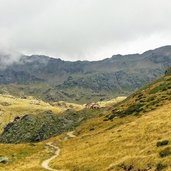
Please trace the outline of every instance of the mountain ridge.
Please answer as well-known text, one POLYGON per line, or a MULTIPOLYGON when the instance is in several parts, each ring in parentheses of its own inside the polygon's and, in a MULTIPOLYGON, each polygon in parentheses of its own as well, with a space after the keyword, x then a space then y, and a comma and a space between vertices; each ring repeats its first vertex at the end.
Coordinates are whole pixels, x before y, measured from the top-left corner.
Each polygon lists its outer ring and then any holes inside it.
POLYGON ((105 100, 119 96, 125 95, 127 96, 142 86, 160 77, 171 64, 171 46, 166 46, 152 50, 140 54, 117 55, 98 61, 66 61, 45 56, 39 55, 25 56, 20 58, 20 62, 12 64, 5 69, 1 71, 0 78, 0 88, 7 87, 5 91, 17 95, 23 94, 35 96, 47 101, 58 101, 60 100, 72 102, 86 103, 91 99, 96 101, 105 100))

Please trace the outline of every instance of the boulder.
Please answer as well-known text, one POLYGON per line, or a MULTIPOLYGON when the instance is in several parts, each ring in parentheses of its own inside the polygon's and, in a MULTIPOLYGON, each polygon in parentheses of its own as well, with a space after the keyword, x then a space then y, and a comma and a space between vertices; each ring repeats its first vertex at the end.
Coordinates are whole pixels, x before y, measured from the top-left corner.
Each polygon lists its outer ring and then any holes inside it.
POLYGON ((5 164, 9 163, 9 161, 8 157, 2 156, 0 156, 0 163, 5 164))

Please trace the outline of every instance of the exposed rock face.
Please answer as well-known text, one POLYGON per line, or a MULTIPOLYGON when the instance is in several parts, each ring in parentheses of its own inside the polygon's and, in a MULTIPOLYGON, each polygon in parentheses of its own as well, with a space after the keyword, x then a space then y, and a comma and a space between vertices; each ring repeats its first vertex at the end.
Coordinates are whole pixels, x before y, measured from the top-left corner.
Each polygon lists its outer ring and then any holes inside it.
POLYGON ((2 156, 0 156, 0 163, 5 164, 9 163, 9 161, 8 157, 2 156))

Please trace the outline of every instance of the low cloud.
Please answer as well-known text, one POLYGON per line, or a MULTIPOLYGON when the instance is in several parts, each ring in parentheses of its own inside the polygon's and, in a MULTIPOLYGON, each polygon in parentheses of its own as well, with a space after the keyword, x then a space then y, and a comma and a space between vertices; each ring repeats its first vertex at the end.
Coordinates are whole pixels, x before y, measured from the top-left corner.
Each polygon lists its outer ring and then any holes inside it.
POLYGON ((23 56, 21 54, 17 52, 12 48, 8 47, 1 43, 0 44, 0 70, 4 70, 5 69, 9 66, 14 63, 17 63, 21 60, 19 59, 23 56))

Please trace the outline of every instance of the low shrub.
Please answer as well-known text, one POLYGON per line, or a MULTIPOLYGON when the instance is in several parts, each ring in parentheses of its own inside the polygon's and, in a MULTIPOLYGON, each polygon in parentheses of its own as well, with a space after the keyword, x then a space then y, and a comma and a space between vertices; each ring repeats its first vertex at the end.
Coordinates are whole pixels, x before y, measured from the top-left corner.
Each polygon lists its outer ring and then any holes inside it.
POLYGON ((168 156, 171 155, 171 149, 168 147, 163 150, 159 152, 160 157, 163 158, 168 156))
POLYGON ((167 166, 161 163, 158 163, 156 166, 156 171, 161 171, 167 167, 167 166))
POLYGON ((169 144, 169 140, 165 140, 157 142, 156 146, 158 147, 168 145, 169 144))

